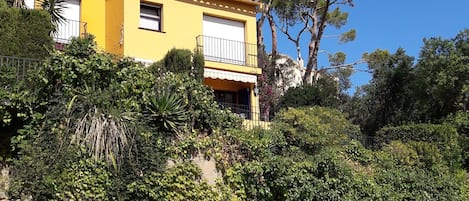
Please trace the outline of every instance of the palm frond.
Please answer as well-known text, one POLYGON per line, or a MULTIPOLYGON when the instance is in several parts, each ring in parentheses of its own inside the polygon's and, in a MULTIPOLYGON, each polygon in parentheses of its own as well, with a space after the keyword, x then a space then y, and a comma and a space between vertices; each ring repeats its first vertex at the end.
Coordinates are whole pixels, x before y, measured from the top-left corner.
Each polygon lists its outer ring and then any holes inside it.
POLYGON ((66 4, 65 6, 66 1, 64 0, 42 0, 41 7, 49 13, 51 17, 51 21, 55 28, 54 31, 55 33, 57 30, 58 25, 66 22, 66 18, 64 16, 64 9, 66 9, 66 4))
POLYGON ((75 132, 72 141, 80 145, 84 145, 95 160, 104 160, 109 164, 114 166, 117 170, 122 160, 124 152, 126 152, 126 148, 131 140, 131 130, 123 119, 105 113, 99 112, 97 108, 95 108, 87 113, 77 122, 75 132))

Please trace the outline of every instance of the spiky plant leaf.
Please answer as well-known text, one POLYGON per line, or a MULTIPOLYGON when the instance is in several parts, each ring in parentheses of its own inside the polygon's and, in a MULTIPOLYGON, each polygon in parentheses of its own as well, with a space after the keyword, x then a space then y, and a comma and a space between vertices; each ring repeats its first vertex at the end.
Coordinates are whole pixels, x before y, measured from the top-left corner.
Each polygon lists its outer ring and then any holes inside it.
POLYGON ((65 3, 67 1, 63 0, 42 0, 41 7, 49 13, 51 17, 51 21, 54 26, 54 28, 53 32, 55 33, 57 30, 58 25, 65 22, 66 20, 66 18, 64 16, 64 9, 66 8, 65 3))
POLYGON ((174 94, 170 94, 169 92, 164 92, 160 94, 150 97, 149 104, 145 108, 145 115, 153 126, 160 131, 172 132, 174 133, 176 132, 187 123, 188 118, 185 107, 180 97, 174 94))
POLYGON ((127 146, 131 140, 131 130, 127 125, 123 118, 100 112, 96 107, 93 110, 89 110, 84 116, 84 117, 78 120, 73 138, 72 137, 72 142, 80 145, 84 145, 95 160, 103 160, 117 169, 121 162, 127 146))

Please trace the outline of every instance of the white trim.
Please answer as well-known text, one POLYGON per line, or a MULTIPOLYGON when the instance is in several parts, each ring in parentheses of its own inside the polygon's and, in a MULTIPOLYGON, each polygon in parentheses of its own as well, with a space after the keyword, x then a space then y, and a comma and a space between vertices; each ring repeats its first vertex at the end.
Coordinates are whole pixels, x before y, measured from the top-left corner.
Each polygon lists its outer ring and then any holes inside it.
POLYGON ((144 3, 140 3, 140 23, 139 27, 141 28, 153 30, 157 31, 161 31, 161 6, 159 5, 153 5, 144 3), (148 13, 143 12, 145 11, 145 10, 150 12, 148 13))
POLYGON ((250 83, 257 83, 257 76, 248 74, 233 72, 221 70, 211 69, 205 68, 204 71, 204 78, 220 79, 236 81, 250 83))

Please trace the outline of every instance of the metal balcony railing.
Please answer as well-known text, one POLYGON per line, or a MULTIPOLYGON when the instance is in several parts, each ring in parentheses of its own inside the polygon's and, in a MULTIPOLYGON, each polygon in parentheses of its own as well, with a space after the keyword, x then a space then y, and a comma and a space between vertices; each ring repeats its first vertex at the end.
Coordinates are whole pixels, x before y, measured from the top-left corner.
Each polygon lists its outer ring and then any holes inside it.
POLYGON ((228 109, 232 112, 239 115, 242 119, 244 119, 243 125, 248 129, 252 129, 256 127, 267 128, 271 127, 270 126, 270 122, 261 115, 262 111, 260 113, 259 108, 250 106, 248 105, 229 103, 223 102, 218 102, 221 107, 221 108, 228 109))
MULTIPOLYGON (((6 56, 1 56, 0 54, 0 72, 2 75, 5 80, 1 80, 1 82, 17 82, 22 81, 26 78, 28 71, 34 70, 39 68, 40 66, 41 61, 36 59, 25 58, 6 56)), ((12 84, 14 83, 10 83, 8 84, 12 84)))
POLYGON ((229 109, 232 112, 241 116, 242 118, 247 119, 251 119, 251 109, 249 105, 235 104, 233 103, 219 102, 219 105, 223 108, 229 109))
POLYGON ((239 41, 230 40, 208 36, 200 35, 196 37, 197 43, 197 48, 202 51, 206 61, 211 61, 232 64, 253 67, 258 67, 257 58, 257 48, 256 44, 252 44, 239 41))
POLYGON ((67 19, 66 20, 58 24, 56 33, 53 33, 53 37, 55 42, 61 44, 68 44, 72 38, 77 37, 79 37, 87 33, 87 23, 85 22, 67 19))

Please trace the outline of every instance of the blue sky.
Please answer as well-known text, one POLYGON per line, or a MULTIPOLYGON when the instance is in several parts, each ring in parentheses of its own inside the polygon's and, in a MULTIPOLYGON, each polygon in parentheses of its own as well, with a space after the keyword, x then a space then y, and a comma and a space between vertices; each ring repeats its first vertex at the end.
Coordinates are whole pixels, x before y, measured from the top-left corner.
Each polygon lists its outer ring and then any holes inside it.
MULTIPOLYGON (((344 44, 339 43, 337 38, 329 37, 323 39, 320 49, 331 53, 339 51, 344 51, 347 55, 347 64, 360 59, 362 54, 366 52, 371 52, 377 49, 385 49, 393 53, 400 47, 405 49, 408 55, 412 56, 418 59, 420 49, 423 45, 423 38, 437 37, 448 38, 452 38, 460 31, 469 27, 469 0, 450 0, 446 1, 436 0, 395 0, 391 1, 387 0, 354 0, 355 7, 350 8, 342 7, 345 11, 349 12, 349 17, 347 25, 338 30, 330 27, 326 31, 325 35, 336 35, 352 28, 356 28, 357 34, 355 41, 344 44)), ((279 32, 279 51, 296 59, 296 53, 293 44, 285 38, 283 34, 279 32)), ((369 81, 370 75, 364 72, 356 72, 352 77, 353 86, 349 92, 353 93, 355 87, 365 84, 369 81)), ((270 51, 270 34, 268 26, 264 25, 264 34, 267 51, 270 51)), ((319 66, 328 66, 327 54, 322 53, 319 57, 319 66)), ((303 58, 306 58, 308 41, 304 39, 302 50, 303 58)), ((366 64, 356 66, 360 69, 367 69, 366 64)))

